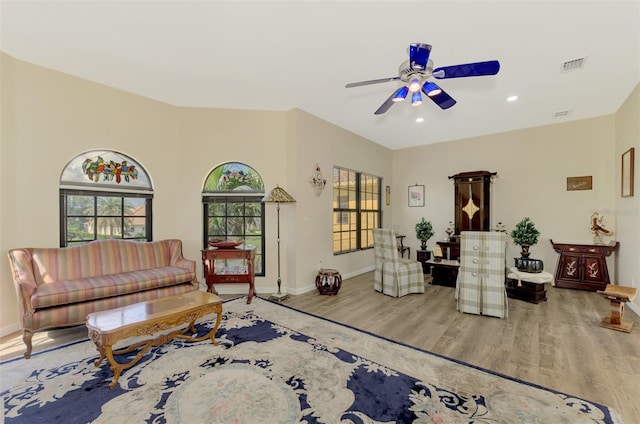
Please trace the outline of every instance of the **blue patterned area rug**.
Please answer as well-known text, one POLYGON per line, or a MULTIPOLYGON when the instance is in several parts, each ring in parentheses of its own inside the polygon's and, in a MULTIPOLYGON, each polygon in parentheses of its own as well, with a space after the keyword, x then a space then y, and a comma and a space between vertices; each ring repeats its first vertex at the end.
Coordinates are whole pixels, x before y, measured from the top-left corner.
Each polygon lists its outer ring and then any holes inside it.
MULTIPOLYGON (((98 355, 91 341, 84 341, 32 355, 31 360, 15 359, 0 364, 5 423, 241 423, 330 423, 572 423, 621 423, 617 413, 605 406, 503 376, 369 334, 257 298, 248 306, 245 297, 224 302, 223 321, 217 335, 220 345, 215 347, 210 341, 190 343, 177 340, 152 349, 136 366, 124 371, 114 389, 107 388, 113 376, 105 360, 99 368, 94 365, 98 355)), ((199 334, 206 334, 213 324, 213 319, 199 324, 199 334)))

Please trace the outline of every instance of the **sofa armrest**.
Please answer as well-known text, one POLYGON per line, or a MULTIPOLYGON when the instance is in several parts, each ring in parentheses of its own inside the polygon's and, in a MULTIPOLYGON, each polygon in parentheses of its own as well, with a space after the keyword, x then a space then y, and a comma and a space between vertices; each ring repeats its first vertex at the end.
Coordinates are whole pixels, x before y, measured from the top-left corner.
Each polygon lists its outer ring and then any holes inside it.
POLYGON ((170 249, 170 266, 173 266, 181 268, 187 269, 195 274, 196 270, 196 262, 193 260, 187 259, 183 256, 182 249, 182 244, 181 240, 176 239, 168 240, 170 249))
POLYGON ((30 300, 37 288, 37 285, 33 271, 32 257, 29 249, 11 249, 8 253, 13 282, 18 299, 21 318, 27 315, 32 315, 34 310, 31 304, 30 300))

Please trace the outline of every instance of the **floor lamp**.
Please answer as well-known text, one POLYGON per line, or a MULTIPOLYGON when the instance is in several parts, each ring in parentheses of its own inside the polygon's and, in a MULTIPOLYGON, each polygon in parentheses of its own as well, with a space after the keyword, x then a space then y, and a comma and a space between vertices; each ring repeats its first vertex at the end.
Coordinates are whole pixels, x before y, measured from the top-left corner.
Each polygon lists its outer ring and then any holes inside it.
POLYGON ((267 203, 277 203, 277 242, 278 276, 277 280, 278 292, 270 296, 269 300, 281 301, 288 298, 288 294, 282 292, 281 289, 280 243, 280 203, 296 203, 295 199, 283 189, 278 186, 263 197, 262 202, 267 203))

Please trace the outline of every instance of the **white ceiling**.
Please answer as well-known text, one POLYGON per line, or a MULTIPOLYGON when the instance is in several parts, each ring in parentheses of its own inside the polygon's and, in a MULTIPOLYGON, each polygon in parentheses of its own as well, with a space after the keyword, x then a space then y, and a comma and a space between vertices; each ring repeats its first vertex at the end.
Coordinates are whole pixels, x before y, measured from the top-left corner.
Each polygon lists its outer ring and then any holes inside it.
POLYGON ((268 110, 301 109, 392 149, 440 142, 615 113, 640 80, 640 1, 289 1, 38 1, 1 1, 1 50, 16 58, 178 106, 268 110), (372 114, 401 83, 393 82, 347 89, 343 86, 349 82, 396 76, 399 64, 407 58, 407 46, 414 41, 433 45, 431 57, 436 67, 496 59, 502 64, 497 76, 442 80, 437 83, 459 103, 444 111, 428 100, 417 108, 407 102, 394 105, 384 116, 372 114), (562 62, 586 56, 584 70, 562 73, 562 62), (554 112, 570 110, 568 117, 553 118, 554 112), (509 104, 504 99, 517 94, 520 100, 509 104))

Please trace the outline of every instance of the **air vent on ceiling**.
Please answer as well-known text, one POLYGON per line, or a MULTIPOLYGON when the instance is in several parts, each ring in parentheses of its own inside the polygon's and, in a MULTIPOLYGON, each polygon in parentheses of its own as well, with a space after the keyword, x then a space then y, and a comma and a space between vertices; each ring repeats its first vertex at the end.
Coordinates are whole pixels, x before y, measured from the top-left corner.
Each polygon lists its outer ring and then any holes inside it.
POLYGON ((574 60, 565 61, 562 65, 562 72, 567 72, 581 69, 584 67, 584 63, 586 59, 586 57, 581 57, 583 58, 572 59, 574 60))
POLYGON ((567 117, 570 113, 570 111, 568 110, 562 110, 564 111, 560 111, 553 113, 553 117, 556 118, 560 118, 567 117))

